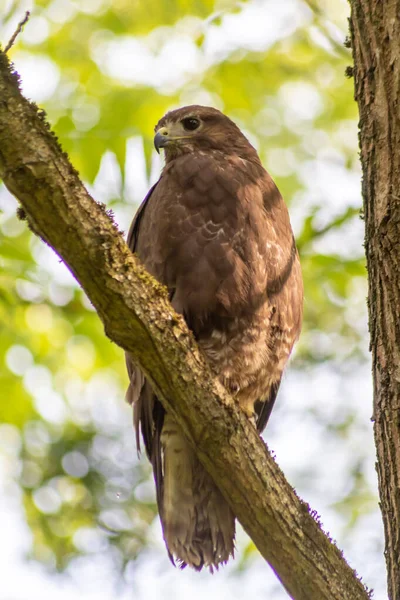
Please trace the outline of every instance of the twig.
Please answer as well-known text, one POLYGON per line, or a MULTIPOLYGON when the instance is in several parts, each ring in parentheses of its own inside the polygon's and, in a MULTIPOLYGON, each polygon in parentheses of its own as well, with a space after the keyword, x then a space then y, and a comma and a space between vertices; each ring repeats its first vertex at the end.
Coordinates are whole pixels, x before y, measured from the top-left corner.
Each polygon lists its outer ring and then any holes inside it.
POLYGON ((27 22, 29 19, 30 15, 30 11, 26 11, 24 18, 19 22, 18 26, 5 48, 4 52, 6 53, 10 50, 14 43, 17 37, 21 32, 23 28, 23 27, 27 22))
POLYGON ((304 0, 307 5, 311 10, 314 14, 317 25, 322 33, 332 45, 335 50, 341 55, 349 59, 349 53, 346 49, 347 47, 345 41, 341 42, 336 39, 327 26, 324 22, 330 21, 327 15, 325 10, 318 6, 318 3, 313 0, 304 0))

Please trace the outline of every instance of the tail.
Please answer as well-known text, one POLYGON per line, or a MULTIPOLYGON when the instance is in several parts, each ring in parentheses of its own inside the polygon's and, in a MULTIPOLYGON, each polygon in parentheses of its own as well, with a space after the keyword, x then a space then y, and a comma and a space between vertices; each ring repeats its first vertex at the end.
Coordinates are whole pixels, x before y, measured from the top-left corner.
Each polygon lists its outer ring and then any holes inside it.
POLYGON ((204 567, 208 567, 211 572, 221 564, 226 563, 230 556, 234 554, 235 518, 228 504, 211 478, 200 463, 174 420, 166 413, 161 434, 161 443, 163 451, 163 476, 162 497, 159 508, 165 543, 171 558, 175 557, 182 568, 188 565, 199 571, 204 567))
POLYGON ((129 355, 126 356, 130 383, 127 393, 127 399, 134 408, 134 423, 138 447, 140 449, 139 437, 141 431, 147 455, 152 463, 156 487, 158 507, 165 541, 170 558, 174 563, 174 557, 182 568, 188 565, 199 571, 205 566, 211 570, 226 562, 234 553, 235 518, 229 506, 219 490, 201 464, 176 423, 165 411, 142 374, 134 365, 129 355))

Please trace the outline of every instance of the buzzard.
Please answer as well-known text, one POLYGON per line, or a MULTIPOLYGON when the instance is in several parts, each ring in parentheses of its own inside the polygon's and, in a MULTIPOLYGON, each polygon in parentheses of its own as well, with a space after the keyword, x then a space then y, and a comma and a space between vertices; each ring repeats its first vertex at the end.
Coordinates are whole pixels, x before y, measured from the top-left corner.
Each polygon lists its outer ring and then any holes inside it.
MULTIPOLYGON (((284 368, 301 328, 303 292, 300 264, 286 206, 273 180, 263 167, 256 151, 234 122, 215 108, 193 105, 169 112, 156 125, 154 142, 157 150, 165 149, 165 164, 160 179, 150 190, 137 212, 130 229, 128 243, 154 277, 168 288, 170 300, 175 310, 183 315, 203 352, 224 384, 261 433, 266 425, 275 401, 284 368)), ((127 354, 126 359, 130 383, 126 397, 134 408, 134 422, 138 446, 141 431, 146 451, 153 467, 159 512, 166 546, 171 560, 200 571, 204 565, 212 571, 234 554, 235 517, 218 488, 200 463, 177 423, 164 409, 146 378, 127 354)))

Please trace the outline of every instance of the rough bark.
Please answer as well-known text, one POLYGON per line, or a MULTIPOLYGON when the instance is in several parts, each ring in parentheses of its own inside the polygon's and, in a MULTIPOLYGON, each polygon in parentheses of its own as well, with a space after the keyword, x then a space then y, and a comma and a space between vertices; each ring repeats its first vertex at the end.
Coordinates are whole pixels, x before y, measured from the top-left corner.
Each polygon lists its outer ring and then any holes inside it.
POLYGON ((366 230, 365 243, 369 284, 369 322, 373 363, 374 395, 374 430, 378 461, 377 466, 382 515, 384 524, 389 597, 393 600, 400 600, 400 189, 400 4, 399 0, 351 0, 351 28, 354 63, 355 93, 360 115, 360 138, 365 224, 366 230))
POLYGON ((253 427, 210 372, 182 318, 174 313, 168 302, 165 290, 148 275, 128 249, 120 233, 103 208, 90 197, 37 109, 21 96, 4 54, 0 52, 0 175, 8 188, 17 198, 26 212, 31 228, 59 254, 80 283, 95 307, 110 339, 132 354, 151 380, 166 408, 174 414, 205 466, 217 483, 249 536, 277 574, 289 594, 297 600, 352 600, 369 598, 368 594, 335 545, 322 531, 314 513, 296 495, 253 427))

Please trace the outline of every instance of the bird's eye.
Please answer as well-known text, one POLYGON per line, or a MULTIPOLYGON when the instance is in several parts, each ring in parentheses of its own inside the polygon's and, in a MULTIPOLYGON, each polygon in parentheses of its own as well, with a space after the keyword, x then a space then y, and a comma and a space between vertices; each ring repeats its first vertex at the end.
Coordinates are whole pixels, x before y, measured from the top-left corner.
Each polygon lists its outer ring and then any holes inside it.
POLYGON ((182 120, 182 122, 184 129, 188 131, 192 131, 196 130, 199 126, 200 124, 200 120, 196 118, 190 117, 191 118, 186 118, 182 120))

